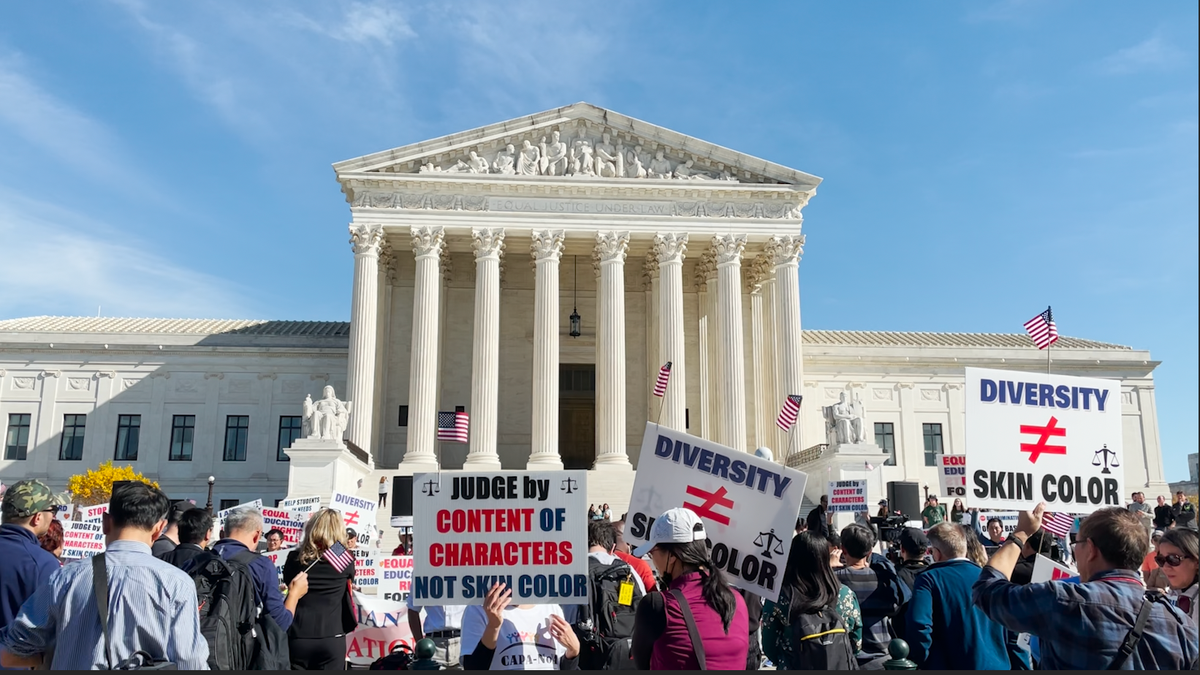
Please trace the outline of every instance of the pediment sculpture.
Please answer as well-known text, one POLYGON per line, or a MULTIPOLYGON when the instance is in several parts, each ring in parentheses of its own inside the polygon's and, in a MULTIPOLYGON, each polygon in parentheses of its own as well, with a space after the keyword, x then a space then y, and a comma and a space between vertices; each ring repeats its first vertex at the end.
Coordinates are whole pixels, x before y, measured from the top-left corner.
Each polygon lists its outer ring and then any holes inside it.
POLYGON ((315 402, 308 395, 303 403, 302 438, 341 441, 347 425, 353 402, 337 400, 333 387, 326 385, 323 390, 323 397, 315 402))

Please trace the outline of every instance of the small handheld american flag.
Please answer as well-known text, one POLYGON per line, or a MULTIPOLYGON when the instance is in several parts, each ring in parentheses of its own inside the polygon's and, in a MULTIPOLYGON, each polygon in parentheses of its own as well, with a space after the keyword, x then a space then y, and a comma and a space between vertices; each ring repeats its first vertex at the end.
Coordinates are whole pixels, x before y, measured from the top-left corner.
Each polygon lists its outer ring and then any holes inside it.
POLYGON ((325 560, 331 564, 339 573, 348 567, 355 564, 354 556, 341 542, 334 542, 334 544, 322 554, 325 560))
POLYGON ((780 412, 775 423, 785 432, 790 430, 797 420, 801 402, 802 395, 788 395, 780 412))
POLYGON ((665 394, 670 376, 672 364, 669 360, 660 368, 653 391, 654 396, 662 398, 665 394))
POLYGON ((455 412, 437 412, 437 423, 436 440, 463 443, 469 443, 469 416, 464 410, 455 412))
POLYGON ((1051 308, 1049 308, 1023 324, 1025 329, 1035 344, 1040 349, 1045 349, 1058 340, 1058 333, 1053 318, 1051 308))
POLYGON ((1056 513, 1047 513, 1044 517, 1042 521, 1043 528, 1059 537, 1067 538, 1074 524, 1074 517, 1068 514, 1056 513))

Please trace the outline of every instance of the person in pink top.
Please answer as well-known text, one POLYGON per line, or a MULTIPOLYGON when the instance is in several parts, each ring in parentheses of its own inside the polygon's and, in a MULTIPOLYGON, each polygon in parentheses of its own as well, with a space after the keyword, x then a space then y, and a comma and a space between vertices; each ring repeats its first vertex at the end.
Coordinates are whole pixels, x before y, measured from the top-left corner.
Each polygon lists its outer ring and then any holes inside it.
POLYGON ((723 575, 711 560, 709 545, 702 521, 694 512, 684 508, 675 508, 667 511, 656 519, 651 528, 649 541, 632 553, 637 558, 649 554, 661 577, 664 592, 645 595, 637 610, 631 648, 632 656, 638 670, 745 670, 749 648, 749 618, 744 598, 730 588, 723 575))

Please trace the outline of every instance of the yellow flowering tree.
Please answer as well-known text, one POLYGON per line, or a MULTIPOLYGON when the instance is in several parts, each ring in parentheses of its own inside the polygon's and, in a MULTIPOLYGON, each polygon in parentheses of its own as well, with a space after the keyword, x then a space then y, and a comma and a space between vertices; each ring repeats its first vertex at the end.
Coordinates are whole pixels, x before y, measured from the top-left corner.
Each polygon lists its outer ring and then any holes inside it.
POLYGON ((106 461, 94 469, 89 469, 84 473, 71 476, 68 482, 68 490, 77 504, 88 506, 106 503, 110 500, 114 482, 121 481, 137 481, 149 484, 157 489, 158 483, 148 479, 142 474, 135 471, 132 466, 114 466, 112 461, 106 461))

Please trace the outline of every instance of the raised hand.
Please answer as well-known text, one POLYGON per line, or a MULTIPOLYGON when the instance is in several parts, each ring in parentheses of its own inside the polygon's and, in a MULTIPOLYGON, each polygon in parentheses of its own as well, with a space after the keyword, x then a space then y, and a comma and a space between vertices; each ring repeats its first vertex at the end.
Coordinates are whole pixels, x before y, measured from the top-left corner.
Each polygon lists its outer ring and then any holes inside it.
POLYGON ((573 658, 579 655, 580 645, 578 638, 570 624, 563 617, 556 615, 550 615, 549 630, 553 638, 566 649, 565 658, 573 658))
POLYGON ((512 593, 503 583, 498 583, 493 585, 487 594, 483 605, 488 621, 489 628, 497 628, 502 624, 504 616, 504 612, 510 601, 512 593))

